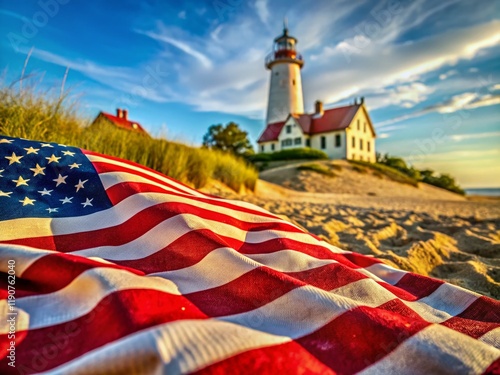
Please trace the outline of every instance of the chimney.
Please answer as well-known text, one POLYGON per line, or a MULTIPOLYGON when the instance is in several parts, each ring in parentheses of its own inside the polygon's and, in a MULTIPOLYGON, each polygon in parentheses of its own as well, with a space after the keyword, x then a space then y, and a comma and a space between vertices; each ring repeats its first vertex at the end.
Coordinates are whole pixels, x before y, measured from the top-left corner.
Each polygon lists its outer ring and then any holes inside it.
POLYGON ((116 117, 121 118, 122 118, 123 114, 122 109, 118 108, 116 110, 116 117))
POLYGON ((315 103, 315 115, 321 116, 325 113, 324 112, 323 102, 319 100, 318 99, 315 103))
POLYGON ((122 111, 122 118, 123 118, 128 121, 128 110, 124 109, 122 111))
POLYGON ((360 104, 363 105, 364 103, 364 97, 361 97, 360 100, 360 104))

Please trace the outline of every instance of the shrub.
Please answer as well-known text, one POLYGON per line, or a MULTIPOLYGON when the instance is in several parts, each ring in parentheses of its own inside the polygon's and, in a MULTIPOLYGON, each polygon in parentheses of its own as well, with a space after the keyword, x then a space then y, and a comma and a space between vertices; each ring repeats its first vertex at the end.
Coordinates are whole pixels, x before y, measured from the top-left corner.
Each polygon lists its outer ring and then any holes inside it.
POLYGON ((418 185, 418 181, 412 178, 396 169, 382 164, 376 163, 372 163, 363 161, 359 161, 349 160, 350 163, 355 165, 353 169, 357 166, 361 166, 372 169, 396 182, 402 183, 417 187, 418 185))
POLYGON ((308 148, 296 148, 292 149, 287 149, 279 151, 272 153, 261 153, 250 156, 248 160, 252 162, 271 161, 294 160, 301 160, 305 159, 314 160, 328 159, 328 156, 322 151, 314 149, 308 148))

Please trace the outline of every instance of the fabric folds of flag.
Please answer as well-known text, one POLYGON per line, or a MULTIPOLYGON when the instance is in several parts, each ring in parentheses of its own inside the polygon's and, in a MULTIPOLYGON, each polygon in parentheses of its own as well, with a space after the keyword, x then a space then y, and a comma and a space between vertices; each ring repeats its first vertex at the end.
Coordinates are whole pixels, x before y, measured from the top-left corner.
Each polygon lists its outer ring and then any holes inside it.
POLYGON ((28 141, 0 136, 0 374, 58 373, 62 374, 113 373, 203 373, 440 374, 500 373, 500 302, 434 279, 391 268, 375 258, 341 250, 254 205, 205 195, 154 171, 134 163, 59 144, 28 141))

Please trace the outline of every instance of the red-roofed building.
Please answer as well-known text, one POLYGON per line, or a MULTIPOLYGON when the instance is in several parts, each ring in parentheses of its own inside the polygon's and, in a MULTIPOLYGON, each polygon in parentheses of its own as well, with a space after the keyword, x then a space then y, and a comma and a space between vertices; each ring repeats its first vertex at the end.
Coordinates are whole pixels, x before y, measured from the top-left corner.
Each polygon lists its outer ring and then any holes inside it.
POLYGON ((276 122, 268 125, 258 140, 259 152, 274 152, 289 148, 309 147, 323 151, 332 159, 348 159, 375 162, 375 143, 376 133, 364 103, 364 99, 362 98, 353 104, 324 110, 321 102, 316 102, 316 109, 314 114, 290 114, 283 122, 276 122))
POLYGON ((116 109, 116 116, 105 112, 100 112, 98 116, 94 120, 90 126, 101 126, 102 124, 106 124, 114 126, 118 128, 139 133, 145 135, 150 136, 139 123, 128 119, 128 111, 124 109, 116 109))
POLYGON ((266 57, 266 66, 271 72, 270 86, 267 113, 266 128, 258 140, 259 152, 274 152, 289 148, 309 147, 324 151, 331 159, 348 159, 375 162, 375 131, 364 103, 363 98, 351 105, 323 110, 323 102, 317 101, 314 114, 304 114, 303 96, 300 71, 304 65, 303 57, 297 52, 297 39, 289 35, 287 23, 285 21, 283 34, 274 40, 273 51, 266 57))

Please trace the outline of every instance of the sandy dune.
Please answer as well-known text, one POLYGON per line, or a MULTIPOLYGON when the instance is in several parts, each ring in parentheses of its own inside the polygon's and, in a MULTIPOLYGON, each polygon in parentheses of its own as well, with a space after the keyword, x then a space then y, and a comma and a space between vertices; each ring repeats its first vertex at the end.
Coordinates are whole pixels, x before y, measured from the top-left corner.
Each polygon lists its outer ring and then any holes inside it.
MULTIPOLYGON (((371 196, 355 194, 331 194, 295 191, 259 179, 255 193, 236 196, 223 189, 213 186, 210 191, 216 194, 249 201, 282 216, 339 247, 364 254, 373 255, 395 267, 444 280, 500 300, 500 200, 468 201, 461 197, 433 187, 416 188, 395 183, 391 185, 391 191, 380 196, 371 196)), ((320 176, 311 172, 300 172, 306 184, 320 176)))

